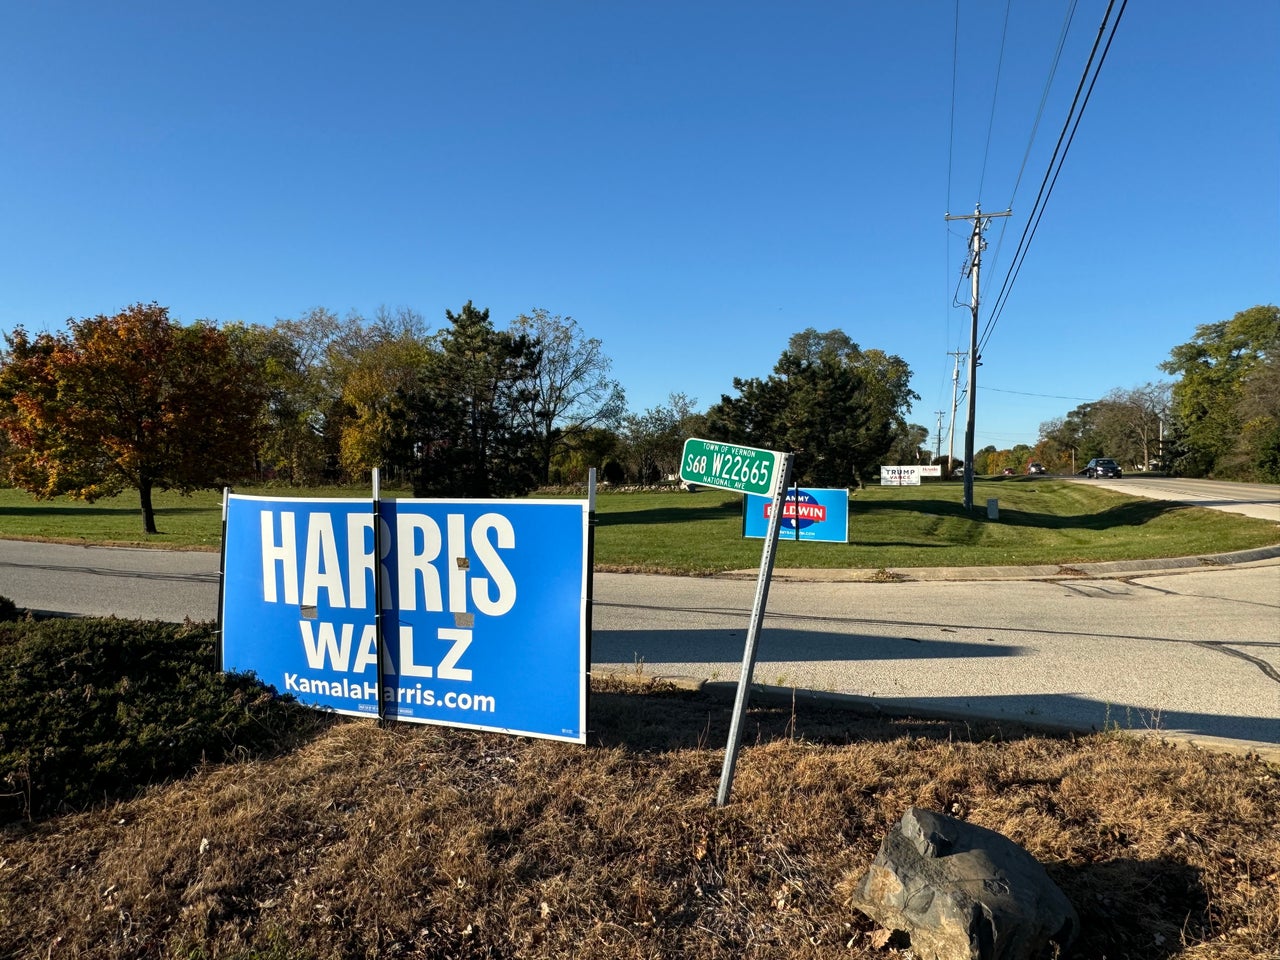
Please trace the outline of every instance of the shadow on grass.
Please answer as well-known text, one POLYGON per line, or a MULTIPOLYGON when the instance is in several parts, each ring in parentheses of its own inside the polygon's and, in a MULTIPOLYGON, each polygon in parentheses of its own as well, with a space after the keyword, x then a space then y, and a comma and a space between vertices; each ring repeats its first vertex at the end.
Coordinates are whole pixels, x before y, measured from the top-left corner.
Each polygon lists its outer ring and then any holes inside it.
MULTIPOLYGON (((659 680, 629 688, 629 682, 606 676, 592 679, 588 726, 588 744, 643 753, 653 753, 697 749, 723 749, 727 742, 734 700, 714 692, 664 689, 659 680)), ((743 744, 748 746, 795 739, 818 743, 889 742, 906 737, 936 741, 988 741, 1032 734, 1032 729, 1008 723, 873 716, 799 700, 793 704, 775 697, 752 698, 743 726, 743 744)))
POLYGON ((1138 501, 1110 507, 1097 513, 1063 516, 1025 511, 1000 509, 1000 522, 1015 526, 1025 526, 1049 530, 1078 529, 1099 531, 1118 528, 1142 526, 1170 513, 1187 510, 1185 505, 1161 501, 1138 501))
POLYGON ((733 501, 721 504, 693 507, 658 507, 647 509, 596 514, 597 526, 680 524, 697 521, 735 519, 740 518, 742 514, 742 505, 733 501))
MULTIPOLYGON (((1187 509, 1185 505, 1162 501, 1137 500, 1129 503, 1118 504, 1095 513, 1060 515, 1000 507, 1000 523, 1009 526, 1020 526, 1048 530, 1067 530, 1078 529, 1099 531, 1118 528, 1142 526, 1170 513, 1187 509)), ((985 519, 985 511, 980 511, 976 505, 972 513, 965 510, 963 504, 942 502, 931 500, 901 500, 871 503, 859 506, 856 511, 858 516, 869 517, 876 515, 910 514, 961 519, 985 519)))
POLYGON ((1163 857, 1150 860, 1122 858, 1087 864, 1051 864, 1046 867, 1051 879, 1060 887, 1077 910, 1081 925, 1072 956, 1121 956, 1157 960, 1183 955, 1184 936, 1189 943, 1203 942, 1214 936, 1210 906, 1200 869, 1170 858, 1163 857))
MULTIPOLYGON (((125 506, 101 506, 82 504, 50 503, 44 502, 25 506, 4 506, 4 514, 11 518, 45 519, 58 518, 81 519, 88 517, 104 517, 113 516, 132 519, 141 513, 141 505, 125 506)), ((165 517, 188 514, 208 514, 215 507, 191 505, 187 506, 157 508, 155 512, 157 523, 165 517)))
POLYGON ((962 503, 931 499, 901 499, 878 501, 862 501, 854 499, 850 503, 851 521, 855 515, 860 517, 864 516, 906 514, 967 519, 972 515, 965 510, 962 503))

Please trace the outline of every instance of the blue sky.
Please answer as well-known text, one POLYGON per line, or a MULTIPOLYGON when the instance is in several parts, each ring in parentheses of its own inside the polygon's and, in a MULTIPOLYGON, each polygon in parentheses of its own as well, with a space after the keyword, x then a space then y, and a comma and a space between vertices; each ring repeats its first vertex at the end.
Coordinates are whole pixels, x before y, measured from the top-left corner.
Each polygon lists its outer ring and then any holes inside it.
MULTIPOLYGON (((858 344, 904 357, 921 398, 910 417, 934 430, 951 397, 952 351, 968 347, 969 309, 953 307, 969 228, 943 215, 1014 210, 987 231, 983 321, 1006 274, 1106 8, 1106 0, 1078 0, 1034 142, 1030 138, 1069 0, 959 1, 949 2, 606 2, 328 3, 0 2, 0 328, 62 329, 66 320, 157 300, 178 318, 267 323, 319 307, 371 315, 381 305, 418 309, 435 328, 470 298, 500 325, 535 307, 571 317, 602 342, 635 411, 682 391, 705 407, 731 391, 733 376, 767 376, 794 331, 841 328, 858 344)), ((1134 0, 1128 5, 1023 267, 981 355, 976 445, 1034 443, 1040 423, 1110 391, 1162 379, 1157 365, 1202 325, 1280 296, 1280 4, 1270 0, 1134 0)))

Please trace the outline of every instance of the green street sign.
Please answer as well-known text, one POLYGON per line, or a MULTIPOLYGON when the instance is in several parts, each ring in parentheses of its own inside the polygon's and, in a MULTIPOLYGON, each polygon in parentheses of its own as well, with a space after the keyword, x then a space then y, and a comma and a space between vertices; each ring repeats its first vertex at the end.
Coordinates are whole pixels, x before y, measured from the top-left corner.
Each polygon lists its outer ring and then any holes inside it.
POLYGON ((784 455, 778 452, 701 439, 688 439, 684 445, 680 474, 681 479, 689 483, 739 492, 770 495, 784 455))

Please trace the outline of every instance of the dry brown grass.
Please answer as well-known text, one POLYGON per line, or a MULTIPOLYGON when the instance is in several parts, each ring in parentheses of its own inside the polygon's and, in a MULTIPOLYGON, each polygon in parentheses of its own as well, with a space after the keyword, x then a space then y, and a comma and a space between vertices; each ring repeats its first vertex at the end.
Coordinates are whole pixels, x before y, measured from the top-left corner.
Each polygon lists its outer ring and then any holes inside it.
POLYGON ((907 956, 871 946, 872 924, 847 906, 851 886, 871 860, 884 833, 909 804, 947 812, 1003 832, 1043 861, 1084 920, 1079 957, 1228 959, 1280 957, 1280 772, 1264 763, 1109 735, 1064 740, 939 722, 873 720, 819 709, 760 706, 752 712, 729 806, 713 806, 730 707, 703 695, 658 691, 636 693, 613 686, 593 693, 590 744, 584 747, 427 727, 338 722, 289 756, 204 768, 185 781, 153 788, 134 801, 10 829, 0 837, 0 957, 389 957, 798 958, 907 956))

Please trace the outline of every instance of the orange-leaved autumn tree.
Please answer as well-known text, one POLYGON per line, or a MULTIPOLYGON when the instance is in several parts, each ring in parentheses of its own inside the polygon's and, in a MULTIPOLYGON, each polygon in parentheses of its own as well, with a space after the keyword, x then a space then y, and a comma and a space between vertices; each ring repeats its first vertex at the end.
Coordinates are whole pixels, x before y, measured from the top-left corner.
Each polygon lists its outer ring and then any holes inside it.
POLYGON ((252 465, 258 414, 262 399, 260 379, 217 326, 203 321, 184 326, 171 320, 165 306, 138 303, 117 314, 68 321, 69 331, 31 336, 21 326, 5 337, 7 349, 0 354, 0 427, 9 437, 6 461, 10 482, 42 499, 65 495, 90 501, 131 488, 139 492, 144 533, 157 533, 151 493, 156 489, 188 493, 244 475, 252 465))

